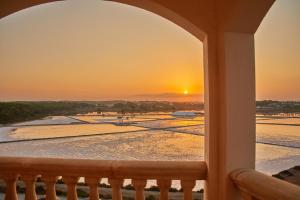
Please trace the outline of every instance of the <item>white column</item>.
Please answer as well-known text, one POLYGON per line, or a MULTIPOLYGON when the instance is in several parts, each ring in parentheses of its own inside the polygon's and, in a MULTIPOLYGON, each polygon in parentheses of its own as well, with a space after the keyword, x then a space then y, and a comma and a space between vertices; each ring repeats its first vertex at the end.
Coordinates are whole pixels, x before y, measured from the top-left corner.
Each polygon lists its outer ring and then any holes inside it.
POLYGON ((205 112, 206 116, 205 157, 208 167, 208 178, 206 182, 205 193, 205 198, 210 200, 214 199, 227 200, 239 199, 238 193, 228 176, 230 172, 238 168, 255 168, 255 69, 254 46, 254 35, 245 33, 220 32, 218 33, 209 33, 204 42, 205 89, 205 112))

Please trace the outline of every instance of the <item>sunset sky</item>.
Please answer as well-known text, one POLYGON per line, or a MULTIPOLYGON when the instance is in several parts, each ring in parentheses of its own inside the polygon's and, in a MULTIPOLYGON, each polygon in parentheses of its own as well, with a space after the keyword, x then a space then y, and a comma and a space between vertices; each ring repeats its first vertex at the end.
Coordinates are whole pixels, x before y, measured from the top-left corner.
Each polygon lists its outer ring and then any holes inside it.
MULTIPOLYGON (((202 43, 193 36, 178 26, 163 18, 147 11, 134 7, 112 2, 104 2, 99 0, 79 1, 65 1, 41 5, 18 12, 0 20, 0 101, 21 100, 111 100, 115 99, 144 100, 197 101, 202 101, 203 91, 203 70, 202 43)), ((278 0, 271 9, 256 34, 256 55, 257 99, 294 100, 300 100, 300 0, 278 0)))

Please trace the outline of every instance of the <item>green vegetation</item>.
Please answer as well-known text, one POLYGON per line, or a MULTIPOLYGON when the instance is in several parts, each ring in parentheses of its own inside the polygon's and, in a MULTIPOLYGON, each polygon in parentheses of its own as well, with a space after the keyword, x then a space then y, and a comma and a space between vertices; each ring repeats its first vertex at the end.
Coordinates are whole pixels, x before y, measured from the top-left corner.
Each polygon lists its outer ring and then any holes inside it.
POLYGON ((55 115, 68 115, 83 114, 91 112, 116 112, 125 114, 128 113, 136 113, 159 112, 163 112, 181 110, 186 110, 190 109, 195 110, 199 110, 203 108, 203 103, 180 103, 147 101, 141 102, 112 101, 92 102, 91 101, 85 102, 80 102, 66 101, 56 102, 52 101, 50 102, 0 102, 0 124, 6 124, 25 121, 33 120, 55 115))
MULTIPOLYGON (((116 112, 124 114, 129 113, 165 112, 172 112, 180 110, 203 110, 205 104, 198 102, 177 102, 155 101, 137 101, 133 102, 125 101, 54 101, 29 102, 0 102, 0 124, 6 124, 25 121, 33 120, 55 115, 66 115, 85 114, 91 112, 116 112)), ((267 100, 265 101, 257 101, 256 103, 257 113, 269 115, 284 113, 291 114, 300 113, 300 102, 292 101, 275 101, 267 100)))
POLYGON ((290 176, 294 176, 293 175, 289 170, 284 170, 280 172, 271 176, 278 178, 279 179, 283 179, 290 176))
POLYGON ((128 185, 122 187, 123 189, 130 190, 135 190, 134 186, 132 184, 128 184, 128 185))
POLYGON ((160 190, 158 186, 153 185, 148 188, 145 188, 145 191, 155 191, 159 192, 160 190))
POLYGON ((36 194, 41 195, 42 195, 46 194, 46 190, 45 190, 44 186, 43 186, 39 185, 41 186, 36 186, 36 194))
POLYGON ((140 102, 121 102, 115 103, 112 107, 108 108, 107 112, 108 111, 112 111, 121 113, 125 114, 126 113, 137 113, 158 112, 171 112, 181 110, 202 110, 204 106, 203 107, 203 103, 182 102, 169 102, 149 101, 144 101, 140 102))
POLYGON ((78 197, 85 198, 89 197, 89 196, 88 192, 84 191, 85 190, 79 189, 77 187, 77 193, 78 197))
POLYGON ((279 101, 266 100, 262 101, 257 101, 256 104, 256 109, 257 113, 262 114, 269 115, 283 113, 289 114, 293 114, 300 113, 300 102, 298 101, 279 101))
POLYGON ((24 121, 32 120, 41 118, 52 115, 68 115, 86 112, 95 111, 95 105, 85 103, 77 102, 0 102, 0 124, 5 124, 24 121))

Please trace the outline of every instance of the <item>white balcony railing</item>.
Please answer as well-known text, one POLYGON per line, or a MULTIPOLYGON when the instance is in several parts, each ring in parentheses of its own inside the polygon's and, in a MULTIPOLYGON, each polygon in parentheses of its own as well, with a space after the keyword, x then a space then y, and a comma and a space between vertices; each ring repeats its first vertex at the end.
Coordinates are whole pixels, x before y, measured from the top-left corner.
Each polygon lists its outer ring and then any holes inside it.
POLYGON ((250 169, 241 169, 235 171, 231 173, 231 178, 241 192, 243 199, 248 200, 300 200, 300 187, 282 180, 278 179, 250 169))
POLYGON ((67 200, 77 200, 76 186, 80 176, 84 177, 86 182, 89 187, 89 200, 98 200, 99 196, 98 185, 101 178, 108 178, 108 181, 112 188, 112 196, 113 200, 122 200, 121 188, 125 179, 131 179, 136 192, 136 199, 140 200, 144 199, 144 190, 147 180, 151 179, 155 179, 160 189, 160 199, 164 200, 168 199, 168 191, 171 185, 171 180, 180 180, 184 195, 185 200, 192 200, 192 190, 195 186, 196 180, 202 180, 206 179, 207 172, 206 163, 201 161, 122 161, 100 160, 76 159, 33 158, 7 157, 0 157, 0 178, 6 182, 5 200, 17 200, 16 182, 19 178, 24 181, 26 187, 25 200, 36 200, 35 185, 36 179, 39 175, 46 186, 46 200, 56 200, 55 184, 60 175, 67 186, 67 200))
MULTIPOLYGON (((160 199, 164 200, 168 199, 168 193, 172 180, 180 180, 184 195, 184 200, 192 200, 192 190, 195 186, 196 180, 205 180, 207 176, 207 170, 206 163, 202 161, 123 161, 76 159, 33 158, 13 157, 0 157, 0 179, 3 179, 6 183, 5 200, 18 200, 16 188, 16 183, 19 178, 24 181, 26 187, 25 200, 36 200, 35 185, 37 177, 41 177, 46 186, 46 200, 56 200, 56 196, 55 185, 58 177, 61 177, 67 186, 67 200, 77 200, 76 186, 80 177, 83 177, 89 188, 89 200, 99 200, 99 190, 98 186, 101 178, 108 178, 108 181, 112 188, 112 200, 121 200, 122 196, 121 187, 122 189, 124 179, 131 179, 135 190, 135 199, 140 200, 145 199, 144 190, 147 180, 156 180, 160 189, 160 199)), ((243 199, 249 200, 264 199, 272 199, 296 200, 300 199, 300 187, 272 177, 265 175, 254 170, 242 169, 231 172, 231 178, 242 195, 243 199)))

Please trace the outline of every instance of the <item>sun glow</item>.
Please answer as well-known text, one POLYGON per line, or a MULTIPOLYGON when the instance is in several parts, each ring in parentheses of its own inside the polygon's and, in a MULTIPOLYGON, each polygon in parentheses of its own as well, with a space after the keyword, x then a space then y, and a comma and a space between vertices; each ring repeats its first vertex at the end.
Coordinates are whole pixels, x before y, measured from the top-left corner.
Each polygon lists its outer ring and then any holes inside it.
POLYGON ((203 92, 202 86, 203 79, 202 52, 203 46, 200 40, 167 20, 148 12, 142 12, 138 9, 103 1, 90 1, 86 3, 61 1, 50 5, 45 5, 32 9, 28 15, 11 17, 0 19, 0 100, 90 100, 94 101, 103 100, 128 100, 185 101, 199 101, 203 92), (126 34, 120 38, 118 33, 126 30, 126 34), (99 19, 109 19, 109 23, 105 20, 94 20, 95 15, 99 19), (157 45, 155 41, 160 38, 164 40, 157 45), (78 20, 82 21, 82 26, 78 27, 78 20), (27 51, 28 45, 35 51, 27 51), (196 97, 188 94, 192 93, 200 94, 196 97), (65 4, 63 13, 60 4, 65 4), (67 13, 72 13, 72 18, 68 17, 67 13), (48 30, 60 30, 54 33, 48 30), (76 34, 72 34, 73 30, 77 30, 76 34), (52 52, 48 54, 45 57, 45 52, 52 52), (22 38, 17 41, 13 38, 22 38), (144 24, 152 25, 143 27, 144 24), (62 57, 66 60, 61 62, 62 57), (57 44, 61 48, 56 48, 57 44))

